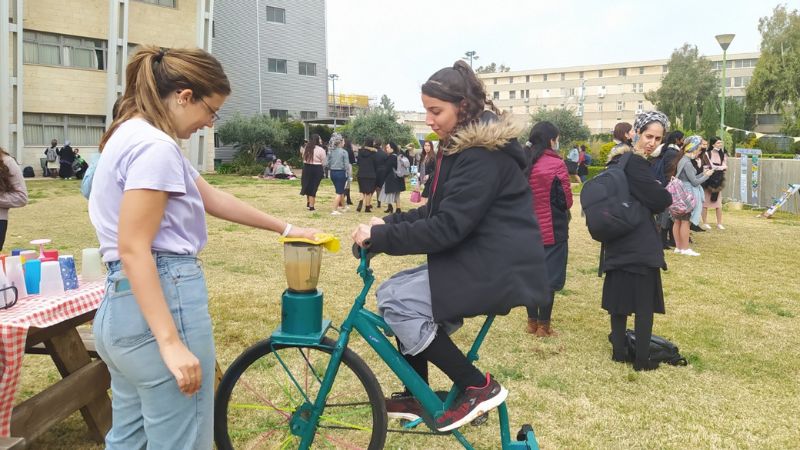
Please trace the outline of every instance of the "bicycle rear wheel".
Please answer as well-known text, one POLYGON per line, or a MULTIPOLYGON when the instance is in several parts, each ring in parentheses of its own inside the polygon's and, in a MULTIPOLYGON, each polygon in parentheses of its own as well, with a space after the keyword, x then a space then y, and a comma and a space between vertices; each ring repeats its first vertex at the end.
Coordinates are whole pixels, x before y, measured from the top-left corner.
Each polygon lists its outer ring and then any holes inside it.
MULTIPOLYGON (((259 342, 242 353, 227 370, 218 387, 215 402, 215 441, 219 449, 285 449, 298 447, 302 438, 293 434, 290 427, 292 420, 302 422, 311 414, 310 407, 315 401, 335 343, 332 339, 324 338, 320 347, 300 345, 287 346, 274 344, 268 339, 259 342)), ((355 353, 346 349, 317 427, 313 448, 379 449, 384 447, 387 427, 387 419, 383 393, 375 375, 355 353)))

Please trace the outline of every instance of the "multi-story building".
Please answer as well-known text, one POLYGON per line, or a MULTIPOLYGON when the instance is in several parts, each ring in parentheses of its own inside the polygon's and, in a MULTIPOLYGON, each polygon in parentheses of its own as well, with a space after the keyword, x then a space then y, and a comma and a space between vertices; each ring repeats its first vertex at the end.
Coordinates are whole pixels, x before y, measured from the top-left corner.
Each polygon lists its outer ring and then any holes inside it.
MULTIPOLYGON (((213 22, 213 0, 0 0, 0 144, 23 165, 33 166, 38 176, 44 148, 55 138, 61 146, 68 139, 85 157, 97 151, 100 138, 111 121, 111 108, 124 87, 126 61, 136 46, 146 44, 157 45, 164 48, 199 47, 210 50, 210 32, 213 22)), ((198 169, 209 169, 212 163, 213 140, 205 138, 207 130, 202 130, 181 144, 188 157, 198 169)))
MULTIPOLYGON (((478 75, 485 82, 487 93, 497 106, 512 113, 521 122, 527 122, 531 114, 541 109, 567 108, 575 110, 592 133, 608 133, 618 121, 632 122, 635 115, 643 110, 652 109, 653 105, 645 99, 645 93, 659 89, 666 73, 668 59, 531 70, 484 74, 478 75)), ((743 99, 745 95, 745 89, 751 77, 760 53, 727 54, 726 79, 726 96, 743 99)), ((780 116, 773 114, 758 114, 759 132, 773 132, 780 124, 780 116)), ((722 54, 706 57, 711 61, 715 70, 722 70, 722 54)))
POLYGON ((366 95, 338 93, 334 96, 332 94, 328 96, 328 117, 332 117, 348 119, 353 117, 361 113, 369 110, 370 104, 370 97, 366 95))
POLYGON ((215 5, 215 17, 213 37, 214 54, 221 62, 231 82, 232 93, 220 112, 222 123, 236 111, 244 115, 266 114, 278 118, 293 118, 307 120, 327 117, 328 79, 326 41, 325 0, 216 0, 215 5))

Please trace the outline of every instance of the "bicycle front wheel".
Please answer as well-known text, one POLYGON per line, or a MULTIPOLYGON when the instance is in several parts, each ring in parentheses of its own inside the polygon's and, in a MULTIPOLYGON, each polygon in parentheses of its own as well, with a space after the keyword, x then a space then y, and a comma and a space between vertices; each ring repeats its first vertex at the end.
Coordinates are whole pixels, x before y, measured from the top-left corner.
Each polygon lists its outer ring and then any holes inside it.
MULTIPOLYGON (((304 422, 311 415, 310 406, 315 402, 335 344, 332 339, 324 338, 319 347, 300 345, 289 346, 274 344, 268 339, 259 342, 242 353, 231 365, 220 382, 215 398, 215 441, 219 449, 281 449, 298 448, 302 437, 292 433, 290 425, 304 422)), ((313 444, 314 448, 380 449, 384 446, 387 427, 387 418, 383 393, 375 375, 358 355, 345 348, 339 368, 317 427, 313 444)))

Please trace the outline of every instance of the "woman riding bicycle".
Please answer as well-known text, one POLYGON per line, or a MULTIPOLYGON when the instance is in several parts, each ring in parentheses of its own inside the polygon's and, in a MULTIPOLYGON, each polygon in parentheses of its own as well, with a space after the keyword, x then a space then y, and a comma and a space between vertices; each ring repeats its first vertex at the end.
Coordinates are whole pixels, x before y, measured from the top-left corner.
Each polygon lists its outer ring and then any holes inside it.
MULTIPOLYGON (((370 225, 360 224, 352 234, 356 243, 372 252, 396 255, 427 254, 429 263, 397 274, 381 285, 377 293, 379 311, 398 338, 400 350, 415 370, 427 381, 427 361, 431 362, 442 370, 462 391, 451 407, 435 421, 439 431, 449 431, 468 423, 504 401, 508 393, 490 374, 484 375, 469 361, 448 336, 463 323, 463 318, 491 314, 507 314, 515 306, 542 306, 550 300, 539 229, 531 208, 531 192, 528 184, 529 158, 515 137, 520 134, 507 115, 502 115, 487 98, 483 85, 466 63, 458 60, 454 65, 437 71, 422 87, 422 102, 426 110, 426 122, 441 139, 428 203, 417 209, 370 220, 370 225)), ((423 408, 409 395, 387 400, 388 415, 398 411, 419 415, 423 408)))

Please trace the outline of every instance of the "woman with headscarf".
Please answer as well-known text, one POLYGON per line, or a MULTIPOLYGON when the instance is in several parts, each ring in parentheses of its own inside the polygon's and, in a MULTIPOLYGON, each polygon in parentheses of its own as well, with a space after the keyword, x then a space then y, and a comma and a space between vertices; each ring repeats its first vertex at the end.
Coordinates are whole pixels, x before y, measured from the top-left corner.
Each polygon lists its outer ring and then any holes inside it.
POLYGON ((619 362, 632 362, 635 370, 654 370, 659 364, 649 359, 649 346, 652 333, 654 313, 665 313, 660 270, 667 270, 662 247, 656 228, 653 216, 666 209, 672 202, 671 196, 655 178, 644 155, 652 152, 659 145, 670 123, 663 113, 651 110, 638 116, 633 127, 637 137, 636 142, 632 147, 623 143, 616 146, 609 155, 608 167, 618 163, 625 153, 633 152, 624 169, 631 195, 643 206, 640 224, 629 234, 604 244, 603 255, 601 259, 601 271, 605 273, 602 295, 602 306, 610 315, 611 333, 609 337, 612 345, 612 360, 619 362), (635 359, 628 354, 626 344, 627 317, 635 313, 635 332, 636 340, 635 359))
POLYGON ((698 226, 701 217, 702 209, 703 189, 701 185, 714 171, 708 168, 699 174, 696 171, 693 161, 700 155, 702 138, 696 135, 685 138, 683 148, 678 156, 667 169, 667 177, 671 179, 673 175, 683 182, 684 188, 693 194, 695 201, 695 208, 691 213, 682 215, 672 215, 673 223, 673 233, 676 242, 675 253, 690 256, 697 256, 701 254, 689 248, 689 242, 690 222, 698 226))
POLYGON ((56 151, 58 155, 60 164, 59 173, 59 177, 63 179, 71 179, 73 176, 73 170, 72 165, 75 160, 75 154, 70 144, 70 140, 66 140, 64 146, 60 149, 56 151))

